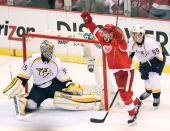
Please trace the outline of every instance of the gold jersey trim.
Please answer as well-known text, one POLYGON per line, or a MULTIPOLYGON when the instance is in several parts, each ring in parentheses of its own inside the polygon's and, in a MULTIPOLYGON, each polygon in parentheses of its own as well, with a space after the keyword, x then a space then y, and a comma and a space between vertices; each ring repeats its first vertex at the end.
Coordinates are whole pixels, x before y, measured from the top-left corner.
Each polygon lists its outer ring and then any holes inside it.
POLYGON ((28 77, 22 74, 20 74, 16 75, 25 79, 29 79, 31 77, 28 77))
POLYGON ((64 82, 72 79, 69 77, 66 79, 61 81, 64 82))
POLYGON ((157 90, 152 90, 152 93, 157 93, 161 92, 161 89, 155 89, 157 90))

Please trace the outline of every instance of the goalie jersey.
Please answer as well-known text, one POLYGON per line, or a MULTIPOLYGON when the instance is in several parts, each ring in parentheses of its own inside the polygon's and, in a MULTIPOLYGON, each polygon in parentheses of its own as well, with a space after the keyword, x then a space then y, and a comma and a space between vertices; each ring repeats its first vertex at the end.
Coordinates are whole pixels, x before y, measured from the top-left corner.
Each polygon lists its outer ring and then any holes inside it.
POLYGON ((33 54, 32 57, 28 58, 24 64, 19 74, 18 73, 18 77, 28 80, 33 74, 33 83, 41 88, 45 88, 51 85, 54 78, 57 78, 59 81, 64 82, 72 79, 70 77, 69 75, 60 60, 60 59, 54 56, 52 58, 49 62, 43 62, 41 56, 41 54, 33 54))
POLYGON ((141 45, 137 44, 138 43, 135 43, 132 37, 130 37, 128 44, 127 52, 131 52, 130 53, 134 52, 136 56, 140 62, 145 62, 150 60, 154 58, 155 57, 161 61, 163 61, 163 57, 161 44, 158 42, 153 38, 147 35, 144 35, 144 39, 141 45))

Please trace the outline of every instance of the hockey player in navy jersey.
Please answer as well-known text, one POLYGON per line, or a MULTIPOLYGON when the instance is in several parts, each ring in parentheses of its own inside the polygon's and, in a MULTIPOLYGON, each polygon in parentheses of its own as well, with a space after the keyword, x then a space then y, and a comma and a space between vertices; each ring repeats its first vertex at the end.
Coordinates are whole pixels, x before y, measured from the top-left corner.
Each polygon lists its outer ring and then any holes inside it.
POLYGON ((140 100, 144 100, 152 94, 154 99, 153 103, 153 107, 157 108, 159 106, 160 102, 161 89, 160 82, 160 77, 162 73, 165 63, 165 56, 162 50, 161 44, 152 37, 148 35, 145 35, 145 31, 144 26, 140 25, 136 25, 132 27, 131 32, 131 36, 129 40, 127 51, 131 53, 131 56, 136 55, 140 62, 139 65, 139 71, 141 75, 141 79, 145 81, 144 82, 146 92, 140 95, 140 100))

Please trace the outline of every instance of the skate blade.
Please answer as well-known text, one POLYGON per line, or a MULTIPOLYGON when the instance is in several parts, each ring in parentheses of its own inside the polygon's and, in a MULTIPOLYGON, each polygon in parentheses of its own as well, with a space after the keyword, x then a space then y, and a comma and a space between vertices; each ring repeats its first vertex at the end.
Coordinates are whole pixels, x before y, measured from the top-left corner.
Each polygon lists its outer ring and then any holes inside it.
POLYGON ((130 127, 134 126, 138 123, 136 121, 127 125, 131 126, 130 127))

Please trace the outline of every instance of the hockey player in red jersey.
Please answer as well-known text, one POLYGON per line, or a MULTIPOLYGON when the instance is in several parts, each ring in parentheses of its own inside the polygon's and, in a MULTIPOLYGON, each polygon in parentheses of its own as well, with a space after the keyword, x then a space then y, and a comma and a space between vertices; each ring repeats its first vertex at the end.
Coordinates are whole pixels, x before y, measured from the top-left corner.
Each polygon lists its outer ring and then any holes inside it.
POLYGON ((89 13, 85 11, 86 12, 82 12, 81 16, 87 26, 92 34, 95 35, 102 46, 103 50, 106 55, 107 59, 108 67, 111 72, 115 78, 121 98, 124 103, 129 115, 128 125, 129 124, 134 123, 136 119, 137 115, 142 104, 139 99, 135 96, 132 90, 131 91, 134 75, 134 69, 133 67, 131 58, 125 50, 126 50, 127 46, 124 35, 121 29, 116 27, 115 26, 111 24, 107 24, 101 29, 98 28, 96 24, 92 22, 92 18, 90 14, 89 13))

